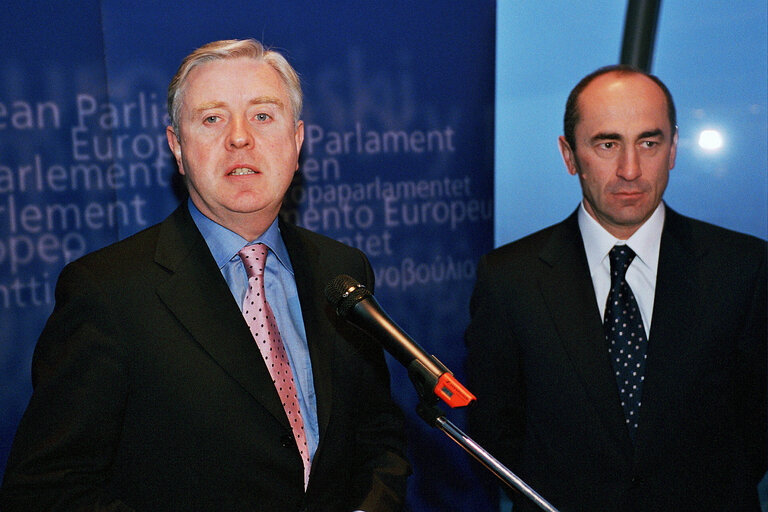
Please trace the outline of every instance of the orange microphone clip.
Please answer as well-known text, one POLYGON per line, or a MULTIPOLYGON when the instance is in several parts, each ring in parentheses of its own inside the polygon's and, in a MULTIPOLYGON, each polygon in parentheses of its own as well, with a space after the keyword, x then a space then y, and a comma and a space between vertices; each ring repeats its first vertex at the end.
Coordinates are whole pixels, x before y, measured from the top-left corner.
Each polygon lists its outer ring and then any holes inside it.
POLYGON ((460 407, 464 407, 469 405, 476 400, 476 397, 468 390, 449 372, 445 372, 439 377, 437 385, 434 390, 438 397, 439 397, 452 408, 460 407))

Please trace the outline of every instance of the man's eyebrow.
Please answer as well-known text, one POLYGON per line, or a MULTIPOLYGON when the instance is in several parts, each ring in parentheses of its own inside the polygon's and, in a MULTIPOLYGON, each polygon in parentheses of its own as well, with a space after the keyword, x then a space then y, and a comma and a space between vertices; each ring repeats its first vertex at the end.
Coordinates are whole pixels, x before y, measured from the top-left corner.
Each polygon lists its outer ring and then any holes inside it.
POLYGON ((206 110, 224 107, 226 104, 225 102, 217 101, 214 101, 205 103, 199 105, 193 109, 193 112, 200 113, 206 110))
POLYGON ((622 140, 622 136, 620 134, 613 132, 600 132, 591 137, 591 141, 606 140, 622 140))
POLYGON ((251 99, 248 103, 252 105, 267 104, 273 104, 282 109, 284 106, 283 102, 279 98, 272 96, 262 96, 251 99))
MULTIPOLYGON (((261 96, 253 98, 249 102, 250 105, 273 104, 282 109, 284 106, 283 102, 278 98, 273 96, 261 96)), ((210 109, 226 107, 228 104, 222 101, 213 101, 205 103, 199 105, 192 110, 196 113, 200 113, 210 109)))
POLYGON ((664 134, 662 130, 657 128, 657 129, 646 131, 641 133, 638 137, 638 139, 641 139, 658 137, 664 138, 664 134))
MULTIPOLYGON (((619 141, 623 139, 623 138, 619 133, 611 132, 600 132, 591 137, 591 141, 609 140, 614 141, 612 140, 619 141)), ((664 132, 660 129, 655 129, 651 130, 648 130, 639 134, 637 140, 649 138, 664 137, 664 132)))

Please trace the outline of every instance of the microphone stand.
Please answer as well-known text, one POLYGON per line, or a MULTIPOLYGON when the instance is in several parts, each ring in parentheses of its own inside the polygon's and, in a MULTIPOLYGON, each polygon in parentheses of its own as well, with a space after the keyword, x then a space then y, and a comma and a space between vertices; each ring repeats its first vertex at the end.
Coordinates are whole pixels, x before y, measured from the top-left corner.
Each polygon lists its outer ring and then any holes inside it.
POLYGON ((438 399, 435 395, 427 391, 418 377, 409 372, 412 381, 419 397, 419 403, 416 409, 420 417, 429 425, 442 431, 467 452, 511 488, 518 490, 534 502, 543 510, 550 512, 559 512, 555 508, 522 480, 446 418, 444 413, 436 404, 438 399))
POLYGON ((533 501, 542 509, 549 512, 559 512, 554 507, 447 419, 442 411, 436 405, 439 397, 452 407, 462 407, 471 403, 476 398, 459 383, 440 361, 424 352, 422 348, 408 336, 381 310, 370 291, 352 277, 339 274, 325 289, 325 296, 335 308, 338 316, 345 319, 375 339, 381 341, 384 346, 408 371, 408 375, 416 390, 419 398, 417 409, 419 416, 431 426, 441 430, 510 487, 517 489, 533 501), (350 317, 350 311, 356 311, 350 317))

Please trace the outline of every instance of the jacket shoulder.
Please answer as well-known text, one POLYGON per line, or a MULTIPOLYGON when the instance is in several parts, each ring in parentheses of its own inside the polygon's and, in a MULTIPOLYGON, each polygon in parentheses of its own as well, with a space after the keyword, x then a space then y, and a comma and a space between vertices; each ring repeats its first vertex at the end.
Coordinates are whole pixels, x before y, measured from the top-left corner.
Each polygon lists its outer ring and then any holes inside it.
POLYGON ((729 229, 704 221, 682 215, 668 208, 665 223, 665 234, 676 237, 683 243, 690 246, 690 250, 696 254, 707 253, 735 261, 739 261, 743 259, 752 260, 761 260, 766 258, 768 243, 758 237, 729 229))
POLYGON ((501 246, 491 251, 482 257, 481 264, 494 268, 499 267, 506 267, 529 264, 536 259, 550 247, 552 243, 568 239, 574 236, 580 237, 578 230, 574 232, 570 224, 571 218, 547 227, 501 246))

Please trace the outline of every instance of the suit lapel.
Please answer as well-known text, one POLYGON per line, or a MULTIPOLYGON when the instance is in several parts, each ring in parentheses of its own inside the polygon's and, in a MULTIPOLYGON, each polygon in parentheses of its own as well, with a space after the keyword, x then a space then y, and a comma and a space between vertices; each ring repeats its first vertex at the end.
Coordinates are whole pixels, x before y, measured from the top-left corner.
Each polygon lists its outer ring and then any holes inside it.
POLYGON ((695 288, 700 260, 703 255, 693 242, 688 222, 684 218, 667 207, 664 229, 662 233, 652 320, 646 363, 646 377, 643 386, 642 404, 636 442, 640 450, 647 440, 670 435, 667 415, 665 411, 670 403, 677 402, 671 399, 678 388, 675 384, 675 376, 693 361, 697 360, 698 340, 694 339, 698 313, 701 309, 697 304, 703 299, 701 291, 695 288))
POLYGON ((542 293, 561 341, 572 362, 606 429, 629 461, 632 456, 632 448, 619 400, 618 393, 609 358, 600 316, 576 215, 574 212, 567 220, 555 227, 550 239, 538 257, 548 266, 549 271, 542 273, 540 285, 542 293))
POLYGON ((293 269, 300 302, 310 356, 315 390, 319 432, 321 443, 328 425, 331 412, 332 394, 332 366, 333 343, 336 333, 331 322, 324 320, 327 302, 324 296, 324 288, 326 283, 322 281, 323 271, 322 255, 318 247, 311 243, 292 225, 281 223, 280 226, 282 238, 286 245, 293 269))
POLYGON ((184 203, 162 224, 157 246, 155 261, 170 271, 169 278, 158 286, 157 293, 171 311, 199 345, 213 358, 230 377, 234 379, 284 425, 289 428, 288 421, 268 371, 227 285, 215 263, 203 238, 197 229, 184 203))

